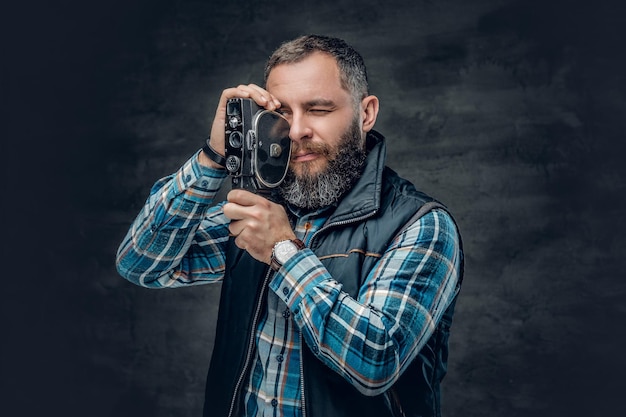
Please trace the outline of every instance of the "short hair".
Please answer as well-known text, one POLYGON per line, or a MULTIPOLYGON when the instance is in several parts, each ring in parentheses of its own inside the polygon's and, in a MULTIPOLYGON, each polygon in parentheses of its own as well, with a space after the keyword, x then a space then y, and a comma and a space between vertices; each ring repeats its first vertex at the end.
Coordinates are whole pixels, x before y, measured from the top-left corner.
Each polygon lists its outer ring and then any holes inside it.
POLYGON ((265 84, 271 71, 276 65, 300 62, 315 52, 320 52, 328 54, 334 58, 339 68, 341 86, 350 93, 355 106, 369 94, 369 88, 365 63, 361 55, 351 46, 342 39, 320 35, 305 35, 284 43, 275 50, 268 60, 264 72, 264 78, 265 84))

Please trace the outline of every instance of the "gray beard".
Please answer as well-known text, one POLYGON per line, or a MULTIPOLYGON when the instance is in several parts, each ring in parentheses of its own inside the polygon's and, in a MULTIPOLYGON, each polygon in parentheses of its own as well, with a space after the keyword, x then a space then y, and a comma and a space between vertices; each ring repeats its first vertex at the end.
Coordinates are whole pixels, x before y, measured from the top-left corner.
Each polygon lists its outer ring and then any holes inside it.
POLYGON ((361 176, 363 171, 367 154, 364 148, 359 122, 352 124, 350 128, 342 135, 336 156, 328 160, 328 165, 324 171, 315 176, 304 174, 298 178, 290 169, 280 189, 282 200, 296 207, 309 210, 314 210, 334 205, 347 193, 361 176))

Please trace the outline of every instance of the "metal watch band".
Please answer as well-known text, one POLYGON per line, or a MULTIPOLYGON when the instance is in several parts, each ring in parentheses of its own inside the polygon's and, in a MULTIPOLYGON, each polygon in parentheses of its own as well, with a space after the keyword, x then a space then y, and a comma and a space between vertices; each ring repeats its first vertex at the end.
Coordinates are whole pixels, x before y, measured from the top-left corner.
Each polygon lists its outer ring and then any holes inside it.
POLYGON ((206 138, 205 144, 202 148, 202 150, 207 157, 219 165, 223 167, 227 166, 226 165, 226 158, 218 153, 210 146, 209 141, 210 143, 210 138, 206 138))

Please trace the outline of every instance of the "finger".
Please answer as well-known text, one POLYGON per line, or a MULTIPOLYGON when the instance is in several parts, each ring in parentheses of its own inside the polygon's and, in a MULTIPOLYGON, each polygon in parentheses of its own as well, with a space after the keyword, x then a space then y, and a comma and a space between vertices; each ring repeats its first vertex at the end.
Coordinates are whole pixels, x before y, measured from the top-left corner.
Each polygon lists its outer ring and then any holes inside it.
POLYGON ((268 200, 262 196, 258 195, 246 190, 240 189, 233 189, 228 193, 227 197, 227 201, 241 206, 249 206, 260 205, 264 206, 268 204, 268 200))
POLYGON ((248 98, 250 93, 245 91, 242 91, 237 88, 229 88, 222 91, 216 110, 210 134, 211 140, 211 145, 218 153, 225 154, 225 139, 224 128, 226 121, 226 104, 229 98, 240 97, 248 98))
POLYGON ((245 225, 243 221, 232 221, 229 225, 229 231, 231 236, 236 236, 236 237, 240 236, 244 229, 245 229, 245 225))
POLYGON ((236 237, 234 241, 235 245, 239 248, 245 251, 247 250, 246 244, 243 239, 239 238, 241 237, 236 237))
POLYGON ((226 104, 229 99, 236 98, 253 98, 250 96, 254 95, 259 96, 260 93, 252 87, 245 85, 238 85, 240 86, 228 88, 222 91, 218 105, 217 112, 219 114, 225 114, 226 104))
POLYGON ((224 108, 228 99, 235 98, 249 98, 255 101, 259 105, 264 107, 270 110, 274 110, 280 107, 281 105, 280 101, 273 95, 263 88, 255 84, 250 84, 246 85, 242 84, 239 86, 223 90, 218 107, 218 111, 224 108))
POLYGON ((246 215, 245 207, 242 206, 236 203, 229 203, 224 204, 223 209, 222 209, 225 216, 232 221, 230 222, 245 219, 246 215))
POLYGON ((269 110, 274 110, 280 107, 281 105, 280 101, 276 99, 273 95, 263 88, 255 84, 249 84, 247 85, 241 85, 237 88, 248 93, 248 97, 252 99, 259 105, 269 110))
POLYGON ((272 111, 281 107, 281 103, 271 94, 266 90, 255 84, 242 85, 236 87, 228 88, 222 91, 213 122, 211 130, 211 146, 217 151, 223 154, 225 147, 224 126, 226 122, 226 111, 227 101, 232 98, 248 98, 253 100, 259 105, 272 111))

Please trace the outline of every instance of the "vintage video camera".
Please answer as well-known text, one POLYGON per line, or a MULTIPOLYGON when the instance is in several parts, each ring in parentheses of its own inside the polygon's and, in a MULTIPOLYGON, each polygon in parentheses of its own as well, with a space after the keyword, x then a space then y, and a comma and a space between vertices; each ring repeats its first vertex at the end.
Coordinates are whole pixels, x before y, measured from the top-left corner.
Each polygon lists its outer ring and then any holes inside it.
POLYGON ((259 194, 270 194, 274 188, 281 184, 284 179, 288 169, 291 153, 291 141, 289 137, 289 122, 279 113, 267 110, 259 106, 252 99, 234 98, 227 101, 226 114, 225 137, 226 169, 232 178, 232 188, 242 188, 259 194))

